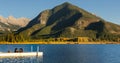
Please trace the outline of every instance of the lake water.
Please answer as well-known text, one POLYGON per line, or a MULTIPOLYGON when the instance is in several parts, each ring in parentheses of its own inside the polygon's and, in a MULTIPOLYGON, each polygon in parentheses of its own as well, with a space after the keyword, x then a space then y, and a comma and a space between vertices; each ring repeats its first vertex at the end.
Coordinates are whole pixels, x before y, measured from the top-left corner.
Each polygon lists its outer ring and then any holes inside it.
MULTIPOLYGON (((37 46, 41 47, 40 48, 39 52, 40 51, 43 52, 44 55, 43 56, 42 61, 40 58, 39 60, 43 62, 41 63, 120 63, 120 45, 0 45, 0 52, 5 52, 9 50, 14 51, 15 48, 23 48, 25 52, 30 52, 31 50, 31 46, 33 46, 33 51, 37 51, 37 46)), ((30 63, 29 61, 32 61, 33 60, 33 63, 37 63, 35 62, 36 60, 36 58, 33 59, 31 60, 31 58, 21 58, 23 59, 19 59, 18 62, 15 63, 30 63)), ((3 60, 8 62, 10 61, 6 59, 3 60)), ((15 60, 16 59, 12 59, 14 63, 15 60)), ((2 60, 4 59, 0 59, 0 61, 4 61, 2 60)), ((40 63, 42 62, 37 62, 40 63)))

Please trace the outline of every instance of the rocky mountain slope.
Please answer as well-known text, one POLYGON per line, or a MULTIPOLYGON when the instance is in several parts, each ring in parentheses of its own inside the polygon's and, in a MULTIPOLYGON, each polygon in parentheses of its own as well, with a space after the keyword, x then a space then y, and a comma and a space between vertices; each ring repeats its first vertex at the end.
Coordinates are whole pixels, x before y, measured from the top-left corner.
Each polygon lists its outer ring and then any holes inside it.
POLYGON ((2 16, 0 16, 0 31, 13 31, 17 30, 22 27, 26 26, 30 20, 31 19, 23 18, 15 18, 12 16, 7 17, 9 18, 5 18, 2 16))
POLYGON ((105 34, 112 35, 120 35, 120 25, 115 24, 108 22, 101 18, 95 15, 80 8, 67 2, 66 2, 62 4, 57 6, 52 9, 46 10, 42 12, 36 17, 28 23, 29 24, 25 26, 27 27, 24 27, 18 30, 17 32, 18 34, 22 34, 26 36, 31 36, 32 38, 51 37, 66 37, 73 38, 81 36, 83 37, 87 37, 96 38, 100 37, 105 34))

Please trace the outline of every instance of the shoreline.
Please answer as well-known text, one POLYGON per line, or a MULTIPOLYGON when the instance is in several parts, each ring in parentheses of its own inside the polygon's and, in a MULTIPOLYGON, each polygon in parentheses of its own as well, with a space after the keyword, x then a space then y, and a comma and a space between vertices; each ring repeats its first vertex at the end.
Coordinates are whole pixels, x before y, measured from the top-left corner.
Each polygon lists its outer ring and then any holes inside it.
POLYGON ((120 42, 0 42, 0 44, 120 44, 120 42))

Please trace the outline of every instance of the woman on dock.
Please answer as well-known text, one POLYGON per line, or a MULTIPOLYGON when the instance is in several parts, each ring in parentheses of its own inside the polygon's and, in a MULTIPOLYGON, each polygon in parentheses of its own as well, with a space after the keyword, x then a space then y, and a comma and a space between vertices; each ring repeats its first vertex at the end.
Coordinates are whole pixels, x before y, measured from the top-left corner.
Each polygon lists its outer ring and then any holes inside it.
POLYGON ((17 53, 19 52, 17 48, 15 48, 14 52, 17 53))

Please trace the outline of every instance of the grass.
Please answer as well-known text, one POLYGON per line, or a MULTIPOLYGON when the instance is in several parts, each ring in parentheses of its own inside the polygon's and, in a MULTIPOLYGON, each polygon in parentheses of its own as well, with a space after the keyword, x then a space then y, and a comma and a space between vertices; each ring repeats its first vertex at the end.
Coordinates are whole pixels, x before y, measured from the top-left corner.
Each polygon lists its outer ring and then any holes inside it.
POLYGON ((0 44, 120 44, 120 42, 0 42, 0 44))

